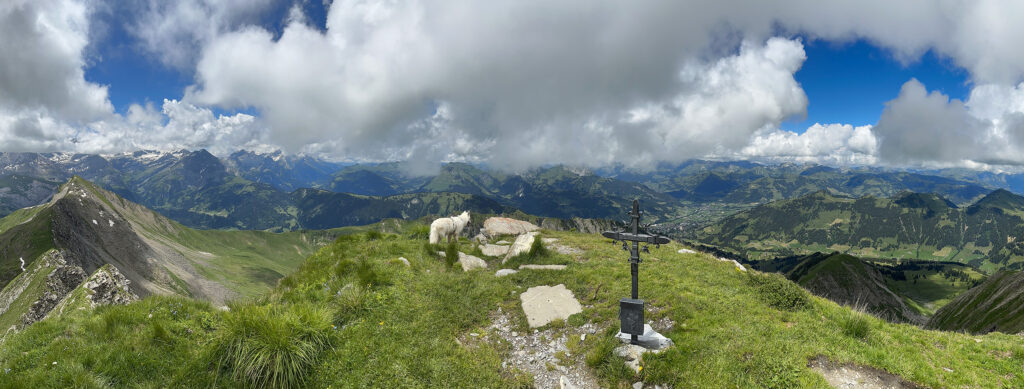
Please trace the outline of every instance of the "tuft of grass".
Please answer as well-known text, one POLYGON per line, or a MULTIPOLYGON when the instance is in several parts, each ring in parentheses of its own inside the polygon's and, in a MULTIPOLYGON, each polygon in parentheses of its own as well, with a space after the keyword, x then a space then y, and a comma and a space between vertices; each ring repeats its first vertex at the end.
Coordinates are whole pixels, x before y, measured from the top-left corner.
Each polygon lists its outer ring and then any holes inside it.
POLYGON ((867 314, 853 310, 848 313, 846 317, 840 320, 840 326, 844 334, 852 338, 863 340, 867 338, 870 332, 872 324, 871 319, 867 314))
POLYGON ((414 240, 427 240, 429 237, 430 227, 426 225, 417 225, 417 226, 410 228, 406 235, 409 239, 414 240))
POLYGON ((365 258, 360 258, 355 265, 355 271, 359 284, 366 287, 373 288, 390 285, 391 283, 390 279, 387 274, 376 267, 373 262, 365 258))
POLYGON ((307 304, 279 305, 259 305, 252 303, 235 304, 226 316, 214 342, 214 360, 219 368, 227 371, 231 377, 253 387, 286 388, 301 387, 318 360, 321 352, 329 346, 333 329, 332 318, 328 310, 307 304))
POLYGON ((797 311, 810 306, 808 294, 804 289, 777 273, 762 273, 753 271, 749 271, 747 280, 749 285, 753 287, 757 293, 759 298, 769 305, 777 309, 789 311, 797 311))
POLYGON ((445 260, 446 268, 449 269, 453 268, 454 264, 458 261, 459 257, 458 253, 459 249, 457 242, 452 242, 445 246, 444 250, 445 254, 445 260))
POLYGON ((369 241, 379 240, 383 238, 384 234, 379 231, 375 230, 369 230, 365 232, 366 238, 366 240, 369 241))

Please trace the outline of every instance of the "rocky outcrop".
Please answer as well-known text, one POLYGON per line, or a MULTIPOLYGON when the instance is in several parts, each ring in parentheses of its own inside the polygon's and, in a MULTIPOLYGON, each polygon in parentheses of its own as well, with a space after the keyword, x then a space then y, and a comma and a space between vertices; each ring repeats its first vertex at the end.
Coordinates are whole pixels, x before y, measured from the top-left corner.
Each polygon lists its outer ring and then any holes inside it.
POLYGON ((29 325, 46 317, 52 309, 56 307, 66 296, 86 279, 87 275, 80 266, 68 263, 63 252, 52 252, 49 257, 56 267, 47 277, 45 290, 39 299, 35 301, 21 318, 21 327, 29 325))
POLYGON ((484 226, 481 230, 481 234, 489 238, 501 235, 517 235, 538 230, 541 228, 533 223, 505 217, 491 217, 484 222, 484 226))
POLYGON ((87 279, 74 291, 70 293, 50 312, 48 316, 57 316, 74 309, 87 309, 102 305, 124 305, 139 300, 138 296, 132 292, 129 287, 130 281, 115 267, 108 264, 99 269, 87 279))

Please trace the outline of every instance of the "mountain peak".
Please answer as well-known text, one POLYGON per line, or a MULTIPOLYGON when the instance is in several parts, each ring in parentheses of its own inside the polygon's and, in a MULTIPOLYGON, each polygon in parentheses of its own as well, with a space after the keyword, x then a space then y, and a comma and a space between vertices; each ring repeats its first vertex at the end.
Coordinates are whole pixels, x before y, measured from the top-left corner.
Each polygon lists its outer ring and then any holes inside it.
POLYGON ((973 204, 970 208, 993 208, 1009 210, 1024 210, 1024 197, 1021 196, 1004 189, 996 189, 973 204))

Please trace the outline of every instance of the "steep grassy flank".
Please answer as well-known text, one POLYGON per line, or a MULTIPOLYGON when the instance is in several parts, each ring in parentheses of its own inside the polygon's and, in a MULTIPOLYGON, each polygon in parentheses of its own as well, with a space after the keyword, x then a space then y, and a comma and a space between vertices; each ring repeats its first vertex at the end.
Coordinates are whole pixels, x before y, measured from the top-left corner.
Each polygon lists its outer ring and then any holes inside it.
POLYGON ((967 331, 973 333, 985 333, 996 331, 1007 333, 1017 333, 1024 330, 1024 273, 1013 271, 1004 271, 990 276, 986 281, 964 293, 937 311, 928 324, 929 328, 943 329, 953 331, 967 331))
MULTIPOLYGON (((620 248, 595 235, 542 231, 542 236, 560 238, 558 243, 587 250, 579 259, 550 252, 538 260, 569 262, 566 271, 523 271, 507 277, 494 277, 495 262, 488 271, 450 270, 422 238, 408 238, 413 229, 398 235, 375 233, 342 238, 314 255, 270 293, 253 301, 232 305, 228 313, 182 298, 153 297, 129 306, 109 307, 42 321, 5 341, 0 349, 0 371, 7 371, 0 386, 65 387, 211 387, 276 386, 285 387, 519 387, 532 382, 517 372, 502 369, 502 358, 511 351, 507 343, 482 340, 496 338, 488 327, 499 308, 512 319, 512 331, 529 331, 517 295, 531 286, 565 284, 585 307, 582 313, 546 327, 578 339, 578 326, 589 322, 601 329, 575 346, 566 358, 586 361, 606 386, 619 387, 637 381, 683 387, 828 387, 823 378, 807 367, 809 359, 822 355, 834 361, 874 366, 928 387, 1021 387, 1024 383, 1020 372, 1024 351, 1018 337, 998 333, 979 336, 924 330, 914 326, 891 324, 806 294, 783 278, 739 272, 733 265, 707 256, 676 253, 676 244, 653 250, 641 266, 640 293, 649 303, 648 320, 675 322, 666 333, 678 346, 658 355, 645 357, 642 373, 634 376, 613 353, 619 297, 627 296, 629 271, 620 248), (395 259, 401 255, 412 263, 408 268, 395 259)), ((461 250, 469 253, 474 249, 463 239, 461 250)))
POLYGON ((806 269, 795 269, 806 273, 795 280, 813 293, 844 305, 854 306, 891 321, 900 322, 923 323, 925 319, 906 304, 901 297, 887 287, 885 278, 872 265, 852 256, 841 254, 833 254, 813 263, 806 269))
POLYGON ((51 262, 40 259, 26 266, 26 271, 20 274, 5 286, 0 292, 0 331, 6 332, 12 326, 21 324, 21 318, 44 292, 45 294, 47 277, 55 267, 51 262))

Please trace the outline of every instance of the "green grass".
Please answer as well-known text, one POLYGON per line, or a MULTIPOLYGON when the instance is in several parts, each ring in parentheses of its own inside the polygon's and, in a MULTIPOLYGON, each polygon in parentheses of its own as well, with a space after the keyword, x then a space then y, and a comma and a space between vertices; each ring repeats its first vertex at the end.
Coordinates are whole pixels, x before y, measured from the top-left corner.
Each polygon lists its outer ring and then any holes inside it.
MULTIPOLYGON (((286 387, 523 387, 533 383, 521 373, 502 369, 502 357, 511 350, 506 343, 482 341, 461 345, 455 341, 471 332, 485 333, 499 307, 511 317, 514 331, 528 331, 518 295, 531 286, 565 284, 586 308, 551 330, 579 338, 578 326, 590 322, 601 330, 574 344, 566 357, 581 361, 608 386, 617 387, 639 381, 683 387, 828 387, 823 378, 807 366, 808 360, 821 355, 839 363, 871 365, 928 387, 1024 386, 1019 370, 1024 361, 1024 348, 1016 335, 994 334, 979 336, 925 330, 906 324, 891 324, 807 294, 793 284, 772 275, 754 275, 737 271, 733 265, 707 256, 676 253, 676 243, 652 250, 640 267, 640 296, 648 302, 648 320, 670 319, 676 324, 666 334, 677 346, 657 355, 645 356, 641 374, 633 374, 614 353, 618 299, 629 294, 629 267, 620 248, 595 235, 542 231, 541 235, 587 251, 579 261, 550 251, 542 260, 568 262, 566 271, 524 271, 502 278, 493 277, 494 262, 489 271, 450 271, 442 258, 423 249, 423 241, 400 234, 346 235, 311 256, 273 290, 254 300, 233 304, 229 313, 183 298, 152 297, 127 306, 99 308, 37 323, 0 346, 1 386, 58 387, 243 387, 264 385, 286 387), (399 256, 409 258, 410 268, 393 261, 399 256)), ((473 244, 463 239, 458 249, 470 253, 473 244)))

